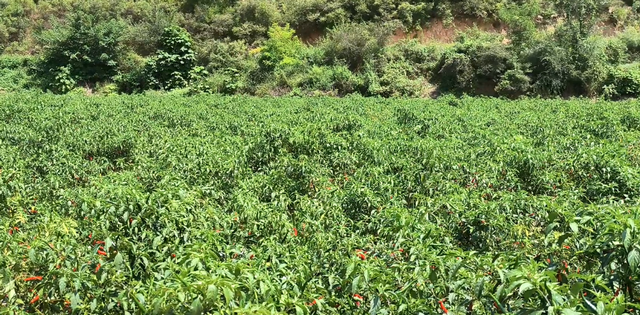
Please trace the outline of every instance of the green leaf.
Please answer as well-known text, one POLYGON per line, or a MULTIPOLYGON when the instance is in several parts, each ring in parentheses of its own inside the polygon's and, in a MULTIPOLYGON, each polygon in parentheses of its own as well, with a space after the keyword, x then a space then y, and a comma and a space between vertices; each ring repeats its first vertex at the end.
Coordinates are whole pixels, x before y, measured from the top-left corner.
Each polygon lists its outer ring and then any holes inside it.
POLYGON ((483 294, 484 289, 484 285, 485 279, 483 278, 476 284, 475 288, 474 293, 476 297, 481 297, 483 294))
POLYGON ((356 276, 353 280, 352 283, 352 289, 351 287, 352 293, 358 293, 358 289, 360 280, 360 276, 356 276))
POLYGON ((193 301, 191 305, 191 309, 190 314, 195 315, 199 315, 202 313, 203 309, 203 307, 199 297, 193 301))
POLYGON ((554 231, 555 227, 557 227, 558 223, 556 222, 549 224, 545 229, 545 234, 548 235, 552 232, 554 231))
POLYGON ((137 300, 143 305, 145 304, 145 298, 142 294, 138 293, 136 295, 137 300))
POLYGON ((380 300, 379 296, 375 296, 375 297, 371 302, 369 315, 375 315, 377 314, 379 309, 380 309, 380 300))
POLYGON ((121 253, 117 253, 114 259, 114 263, 117 267, 121 267, 123 263, 123 259, 121 253))
POLYGON ((223 290, 223 294, 225 297, 226 302, 229 303, 233 302, 234 295, 232 291, 228 287, 224 287, 223 290))
POLYGON ((519 290, 519 294, 523 294, 523 292, 525 292, 534 288, 534 287, 531 283, 527 282, 526 282, 521 285, 520 284, 519 290))
POLYGON ((59 279, 58 284, 60 292, 64 292, 63 293, 66 291, 67 283, 67 278, 65 277, 63 277, 59 279))
POLYGON ((579 295, 581 293, 584 286, 584 282, 577 282, 573 284, 572 283, 570 290, 571 294, 575 296, 579 295))
POLYGON ((565 315, 581 315, 583 314, 579 312, 574 309, 566 308, 562 310, 562 314, 565 315))
POLYGON ((631 246, 631 232, 629 228, 626 228, 622 235, 622 240, 625 250, 629 251, 629 250, 631 246))
POLYGON ((575 233, 578 233, 579 229, 578 224, 576 222, 572 222, 571 224, 570 222, 570 226, 571 230, 575 233))
POLYGON ((603 302, 601 301, 597 303, 597 314, 604 314, 605 308, 605 306, 603 302))
POLYGON ((628 254, 627 258, 630 268, 633 271, 631 272, 636 272, 637 269, 640 264, 640 254, 637 249, 634 249, 628 254))

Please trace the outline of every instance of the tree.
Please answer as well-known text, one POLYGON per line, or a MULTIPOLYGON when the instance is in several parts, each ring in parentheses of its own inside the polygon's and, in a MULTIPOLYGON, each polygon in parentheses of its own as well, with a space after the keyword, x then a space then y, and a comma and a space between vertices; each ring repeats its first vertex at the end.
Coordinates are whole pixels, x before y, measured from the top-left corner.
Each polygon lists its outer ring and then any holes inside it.
POLYGON ((196 61, 195 53, 192 48, 192 39, 188 32, 182 28, 175 26, 165 29, 160 40, 158 53, 148 60, 144 70, 147 82, 147 86, 154 89, 161 89, 168 90, 185 87, 191 81, 190 74, 195 67, 196 61))
POLYGON ((44 34, 40 39, 44 47, 44 53, 36 65, 36 76, 44 88, 59 93, 66 93, 72 86, 71 82, 93 84, 111 79, 117 72, 118 65, 123 51, 121 44, 121 37, 123 26, 118 20, 100 21, 91 15, 83 14, 76 14, 71 21, 70 25, 56 28, 44 34))

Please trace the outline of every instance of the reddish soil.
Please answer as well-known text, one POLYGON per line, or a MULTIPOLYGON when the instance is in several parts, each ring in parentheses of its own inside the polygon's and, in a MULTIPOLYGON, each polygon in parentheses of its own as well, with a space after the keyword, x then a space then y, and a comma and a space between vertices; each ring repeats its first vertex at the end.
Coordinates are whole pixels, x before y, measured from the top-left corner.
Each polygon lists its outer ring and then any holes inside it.
POLYGON ((396 42, 408 38, 414 38, 423 43, 433 42, 444 43, 450 43, 454 42, 459 32, 462 32, 476 27, 480 30, 488 32, 507 34, 503 26, 498 23, 494 23, 490 20, 468 19, 461 19, 463 18, 455 20, 447 26, 442 20, 434 20, 428 25, 419 30, 407 33, 402 30, 397 30, 391 40, 391 42, 396 42))

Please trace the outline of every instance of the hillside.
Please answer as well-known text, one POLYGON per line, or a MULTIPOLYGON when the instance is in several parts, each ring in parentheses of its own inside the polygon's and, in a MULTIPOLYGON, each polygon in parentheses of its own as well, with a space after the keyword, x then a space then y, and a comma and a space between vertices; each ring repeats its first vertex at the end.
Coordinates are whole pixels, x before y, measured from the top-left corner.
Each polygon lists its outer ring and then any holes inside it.
POLYGON ((0 47, 3 53, 0 59, 0 89, 8 92, 34 88, 63 94, 80 88, 87 93, 137 93, 149 90, 175 90, 190 94, 205 93, 268 95, 343 95, 428 97, 444 93, 499 96, 513 98, 524 96, 595 96, 616 99, 635 97, 640 93, 640 71, 636 62, 640 52, 638 5, 631 1, 601 0, 576 1, 558 0, 373 1, 323 0, 168 1, 62 0, 57 1, 5 0, 0 5, 0 47))

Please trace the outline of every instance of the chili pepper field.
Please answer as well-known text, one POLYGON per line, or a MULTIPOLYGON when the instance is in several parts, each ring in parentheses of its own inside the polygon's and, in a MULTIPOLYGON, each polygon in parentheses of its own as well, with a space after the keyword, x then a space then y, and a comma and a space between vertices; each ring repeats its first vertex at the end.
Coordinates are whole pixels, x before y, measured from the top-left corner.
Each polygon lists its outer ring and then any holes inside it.
POLYGON ((640 110, 637 102, 603 102, 588 100, 533 100, 507 101, 485 98, 418 100, 350 98, 275 98, 151 95, 96 97, 28 93, 0 95, 0 314, 565 314, 636 314, 640 303, 640 110))

